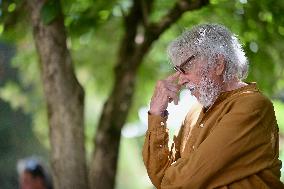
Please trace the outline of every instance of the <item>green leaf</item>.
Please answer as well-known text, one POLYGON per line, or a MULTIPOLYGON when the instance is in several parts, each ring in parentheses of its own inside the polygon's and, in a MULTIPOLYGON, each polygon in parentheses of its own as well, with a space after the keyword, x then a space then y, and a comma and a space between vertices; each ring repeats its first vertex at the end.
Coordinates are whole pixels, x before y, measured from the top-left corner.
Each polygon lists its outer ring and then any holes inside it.
POLYGON ((49 24, 57 18, 58 15, 59 17, 60 9, 60 2, 57 0, 48 0, 43 6, 41 10, 41 18, 44 24, 48 25, 49 24))

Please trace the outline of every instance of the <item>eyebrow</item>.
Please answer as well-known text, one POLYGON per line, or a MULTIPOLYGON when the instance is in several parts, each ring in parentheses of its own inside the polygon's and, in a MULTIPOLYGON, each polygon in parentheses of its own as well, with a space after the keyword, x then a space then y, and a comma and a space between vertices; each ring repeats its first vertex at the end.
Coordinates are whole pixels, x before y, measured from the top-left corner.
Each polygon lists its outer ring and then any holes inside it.
POLYGON ((196 56, 194 55, 191 56, 185 60, 182 64, 179 65, 179 67, 182 67, 189 62, 196 56))

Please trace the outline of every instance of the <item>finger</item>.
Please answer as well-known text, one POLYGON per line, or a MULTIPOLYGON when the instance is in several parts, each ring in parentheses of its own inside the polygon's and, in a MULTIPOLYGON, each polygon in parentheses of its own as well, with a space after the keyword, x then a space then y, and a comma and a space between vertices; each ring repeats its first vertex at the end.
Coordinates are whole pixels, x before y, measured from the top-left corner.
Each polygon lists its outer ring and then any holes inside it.
POLYGON ((150 106, 153 109, 163 110, 167 108, 169 102, 169 98, 167 94, 168 93, 156 93, 158 94, 154 94, 151 99, 150 106))
POLYGON ((176 98, 173 99, 175 105, 178 105, 179 99, 177 95, 176 98))
POLYGON ((159 82, 155 89, 155 93, 159 91, 161 91, 163 93, 167 93, 167 91, 176 92, 174 93, 179 93, 179 92, 181 88, 181 86, 177 84, 168 82, 169 81, 163 80, 161 81, 159 81, 159 82))
POLYGON ((180 93, 179 92, 181 88, 181 86, 179 85, 174 84, 170 83, 168 83, 168 85, 167 83, 165 87, 169 90, 176 93, 180 93))
POLYGON ((178 94, 180 90, 178 89, 180 88, 169 86, 166 87, 167 90, 175 93, 178 94))
POLYGON ((172 82, 178 79, 180 75, 180 73, 179 72, 175 72, 175 73, 167 77, 165 80, 168 81, 172 82))
POLYGON ((169 91, 168 92, 168 97, 170 101, 169 102, 175 101, 174 102, 174 104, 177 105, 179 100, 179 98, 177 94, 173 92, 169 91), (170 100, 171 99, 173 100, 170 100))

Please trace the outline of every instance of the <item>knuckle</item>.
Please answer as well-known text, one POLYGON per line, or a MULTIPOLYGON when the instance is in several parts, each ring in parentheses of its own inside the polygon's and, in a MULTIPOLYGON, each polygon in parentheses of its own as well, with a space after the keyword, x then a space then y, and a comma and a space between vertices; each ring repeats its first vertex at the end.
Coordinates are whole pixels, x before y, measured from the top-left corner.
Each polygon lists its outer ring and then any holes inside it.
POLYGON ((161 80, 158 80, 157 82, 157 86, 160 86, 161 84, 161 80))

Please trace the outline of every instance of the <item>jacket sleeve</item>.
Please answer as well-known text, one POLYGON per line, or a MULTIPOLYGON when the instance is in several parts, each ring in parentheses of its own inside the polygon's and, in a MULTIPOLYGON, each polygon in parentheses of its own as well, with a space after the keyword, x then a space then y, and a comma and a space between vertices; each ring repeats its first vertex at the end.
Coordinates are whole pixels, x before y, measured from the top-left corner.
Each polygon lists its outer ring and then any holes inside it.
MULTIPOLYGON (((273 105, 267 100, 258 101, 252 100, 243 100, 235 103, 229 112, 223 116, 214 129, 209 135, 188 158, 181 158, 169 167, 164 166, 162 172, 160 168, 159 178, 162 178, 161 189, 180 189, 187 188, 201 189, 208 188, 209 184, 215 182, 213 180, 223 178, 222 183, 227 184, 255 173, 265 168, 270 166, 274 154, 272 140, 274 122, 273 105), (228 175, 219 176, 225 173, 228 175)), ((163 160, 165 165, 167 160, 163 160)), ((215 185, 209 188, 215 188, 215 185)))
POLYGON ((174 142, 169 150, 168 143, 169 139, 168 130, 166 127, 166 123, 167 119, 160 116, 152 115, 148 115, 148 129, 146 135, 142 153, 143 159, 145 165, 149 176, 153 184, 159 189, 161 188, 161 183, 166 170, 169 166, 179 158, 180 158, 179 149, 180 140, 181 132, 179 132, 178 136, 174 138, 174 142))

